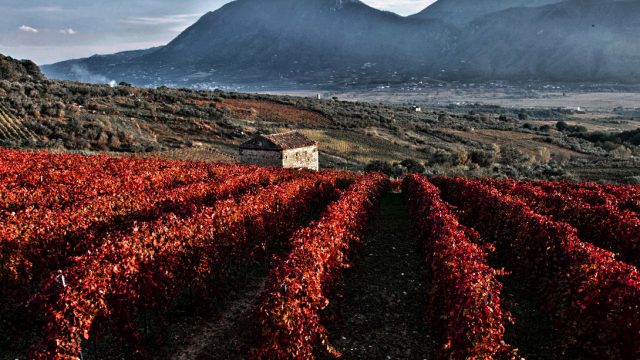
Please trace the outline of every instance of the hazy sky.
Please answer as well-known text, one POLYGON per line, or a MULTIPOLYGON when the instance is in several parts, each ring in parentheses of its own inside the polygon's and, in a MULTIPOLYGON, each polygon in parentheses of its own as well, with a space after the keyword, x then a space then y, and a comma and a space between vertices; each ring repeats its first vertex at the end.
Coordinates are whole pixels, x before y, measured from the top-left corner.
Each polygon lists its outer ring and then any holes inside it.
MULTIPOLYGON (((40 64, 44 64, 67 59, 134 49, 140 49, 165 44, 205 13, 219 8, 230 0, 38 0, 0 0, 0 53, 17 58, 29 58, 40 64)), ((405 15, 416 13, 436 0, 363 0, 371 6, 405 15)))

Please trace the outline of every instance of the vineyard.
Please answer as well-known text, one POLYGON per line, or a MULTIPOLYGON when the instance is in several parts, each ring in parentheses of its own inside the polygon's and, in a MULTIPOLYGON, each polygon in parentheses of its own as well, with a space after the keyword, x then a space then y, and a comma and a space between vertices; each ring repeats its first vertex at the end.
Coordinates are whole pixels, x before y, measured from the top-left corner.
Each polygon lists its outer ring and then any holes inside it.
POLYGON ((392 182, 382 175, 331 171, 315 172, 223 164, 0 150, 0 340, 0 358, 64 359, 141 358, 360 359, 379 358, 494 359, 525 358, 568 359, 625 359, 640 358, 640 187, 582 183, 450 178, 413 175, 392 182), (195 313, 209 321, 207 327, 192 319, 195 313))
POLYGON ((31 131, 23 124, 22 120, 16 118, 0 104, 0 141, 13 140, 36 141, 37 139, 36 135, 31 131))

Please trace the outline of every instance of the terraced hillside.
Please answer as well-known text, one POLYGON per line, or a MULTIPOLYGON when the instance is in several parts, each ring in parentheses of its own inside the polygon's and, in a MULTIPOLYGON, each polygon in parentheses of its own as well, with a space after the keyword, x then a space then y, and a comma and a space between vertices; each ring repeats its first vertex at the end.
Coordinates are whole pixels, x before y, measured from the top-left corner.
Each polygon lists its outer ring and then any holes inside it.
POLYGON ((5 141, 10 140, 22 142, 23 140, 30 141, 36 141, 37 139, 35 134, 25 126, 23 120, 19 119, 14 116, 2 106, 0 104, 0 141, 4 140, 5 141))

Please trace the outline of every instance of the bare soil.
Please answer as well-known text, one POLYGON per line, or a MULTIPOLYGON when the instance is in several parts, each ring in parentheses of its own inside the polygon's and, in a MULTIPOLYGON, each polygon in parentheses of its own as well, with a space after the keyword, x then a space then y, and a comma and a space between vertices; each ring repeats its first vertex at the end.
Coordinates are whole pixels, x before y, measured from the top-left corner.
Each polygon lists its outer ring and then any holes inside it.
POLYGON ((265 121, 279 122, 298 125, 317 126, 321 126, 330 125, 333 121, 318 113, 309 110, 301 109, 291 105, 281 104, 276 102, 260 100, 226 99, 218 106, 232 111, 240 118, 249 119, 258 117, 265 121))
POLYGON ((515 323, 507 328, 505 335, 505 341, 518 349, 519 355, 527 359, 543 359, 554 360, 562 358, 554 351, 554 332, 552 322, 548 315, 541 312, 534 300, 535 295, 525 291, 513 276, 506 276, 500 279, 504 285, 502 294, 503 302, 515 318, 515 323))
POLYGON ((251 310, 253 305, 264 285, 267 275, 267 268, 261 265, 258 269, 252 269, 236 290, 229 294, 228 298, 224 300, 220 311, 210 316, 202 316, 189 323, 185 322, 181 341, 175 352, 165 358, 175 360, 210 359, 243 359, 246 352, 245 340, 249 335, 251 320, 251 310))
POLYGON ((353 260, 356 265, 345 274, 344 301, 338 305, 342 314, 343 321, 332 325, 330 332, 334 338, 332 344, 343 353, 343 359, 433 359, 434 343, 425 319, 427 291, 423 284, 423 262, 419 245, 414 234, 405 207, 403 195, 392 193, 383 197, 379 211, 371 223, 364 240, 364 244, 357 258, 353 260))

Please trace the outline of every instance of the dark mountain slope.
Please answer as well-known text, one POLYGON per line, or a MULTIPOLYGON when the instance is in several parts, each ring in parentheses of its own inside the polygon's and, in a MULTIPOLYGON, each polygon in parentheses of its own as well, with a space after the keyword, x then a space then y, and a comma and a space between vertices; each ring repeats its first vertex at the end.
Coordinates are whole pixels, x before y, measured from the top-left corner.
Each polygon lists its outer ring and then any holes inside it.
POLYGON ((439 0, 417 14, 413 15, 414 18, 427 19, 438 19, 461 27, 466 25, 473 20, 485 15, 512 8, 523 7, 534 7, 561 2, 562 0, 439 0))
POLYGON ((269 1, 241 0, 229 4, 220 10, 206 15, 198 22, 153 56, 179 63, 185 53, 189 54, 188 65, 210 66, 219 70, 239 70, 269 78, 298 78, 308 73, 346 73, 356 70, 360 71, 365 63, 371 63, 370 71, 404 71, 426 66, 446 47, 450 35, 439 23, 410 20, 391 13, 376 10, 358 1, 320 0, 275 0, 269 1))
POLYGON ((574 0, 535 8, 515 8, 485 16, 471 23, 453 51, 446 56, 450 78, 463 79, 494 79, 609 82, 614 81, 627 82, 640 81, 640 30, 640 1, 574 0))
POLYGON ((439 22, 404 18, 392 13, 380 11, 354 0, 239 0, 226 5, 217 11, 209 13, 166 46, 123 61, 121 56, 67 62, 44 67, 48 73, 66 78, 73 74, 72 67, 86 67, 89 72, 101 74, 109 78, 118 78, 126 74, 126 80, 142 83, 157 76, 180 82, 224 80, 235 81, 315 80, 333 75, 342 76, 389 74, 395 72, 429 72, 434 59, 446 49, 452 37, 451 28, 439 22))
POLYGON ((159 48, 74 60, 43 67, 49 77, 94 82, 125 81, 140 85, 207 86, 234 85, 266 86, 302 84, 306 87, 403 82, 413 78, 431 77, 446 80, 535 80, 581 82, 640 82, 640 1, 634 0, 528 0, 490 0, 482 1, 460 0, 441 0, 416 16, 406 17, 374 9, 356 0, 237 0, 207 14, 167 45, 159 48))

